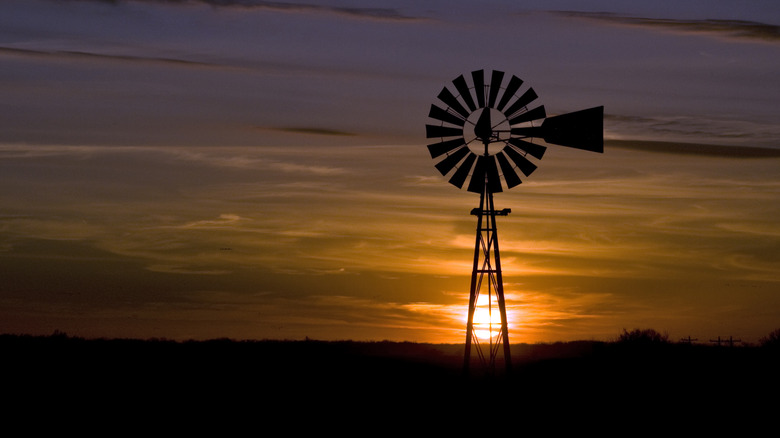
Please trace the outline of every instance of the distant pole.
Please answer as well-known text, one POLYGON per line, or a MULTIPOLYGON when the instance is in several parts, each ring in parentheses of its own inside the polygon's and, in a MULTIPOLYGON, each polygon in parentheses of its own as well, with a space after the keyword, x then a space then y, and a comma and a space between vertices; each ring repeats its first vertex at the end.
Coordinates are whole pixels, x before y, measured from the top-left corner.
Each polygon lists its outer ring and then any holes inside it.
POLYGON ((681 337, 680 342, 690 344, 692 344, 693 341, 698 341, 698 339, 692 339, 689 334, 689 336, 686 338, 682 338, 681 337))
POLYGON ((724 339, 723 338, 722 340, 720 336, 718 336, 717 340, 710 340, 711 343, 717 343, 718 346, 721 346, 721 344, 727 344, 731 347, 733 347, 735 342, 743 342, 739 339, 735 339, 734 340, 732 336, 729 336, 728 340, 724 339))

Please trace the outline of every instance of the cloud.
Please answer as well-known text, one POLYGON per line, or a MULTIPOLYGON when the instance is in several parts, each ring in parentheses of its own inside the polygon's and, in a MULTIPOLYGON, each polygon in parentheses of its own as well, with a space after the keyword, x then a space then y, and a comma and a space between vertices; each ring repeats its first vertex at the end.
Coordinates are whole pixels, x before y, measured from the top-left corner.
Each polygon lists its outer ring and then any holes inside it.
POLYGON ((237 155, 226 157, 222 154, 216 153, 188 153, 185 151, 179 151, 189 159, 200 162, 203 164, 247 169, 272 170, 299 175, 308 175, 323 176, 342 175, 348 173, 344 168, 331 166, 311 164, 296 163, 283 160, 276 160, 237 155))
POLYGON ((748 159, 753 158, 780 158, 780 149, 758 147, 742 146, 729 146, 706 144, 675 142, 632 140, 606 140, 604 144, 608 147, 612 147, 650 152, 683 155, 693 155, 726 158, 748 159))
MULTIPOLYGON (((343 15, 348 17, 363 18, 378 20, 407 21, 422 19, 403 14, 397 9, 391 8, 342 7, 307 3, 273 1, 257 0, 135 0, 150 3, 173 4, 189 5, 202 4, 218 8, 264 9, 290 13, 301 12, 323 12, 343 15)), ((121 0, 92 0, 104 3, 118 4, 126 2, 121 0)))
POLYGON ((157 57, 151 57, 97 53, 84 51, 56 50, 46 50, 26 49, 10 47, 0 47, 0 55, 13 56, 52 57, 67 59, 90 60, 88 59, 114 61, 145 62, 162 63, 170 65, 205 67, 215 67, 219 65, 204 62, 173 58, 157 57))
POLYGON ((147 269, 153 272, 176 274, 197 275, 221 275, 230 274, 231 272, 226 270, 210 269, 195 269, 190 267, 177 265, 154 264, 147 267, 147 269))
POLYGON ((221 228, 227 227, 232 228, 239 222, 247 219, 235 214, 221 214, 217 219, 211 220, 201 220, 187 223, 181 226, 181 228, 190 229, 198 229, 221 228))
POLYGON ((606 135, 607 139, 658 140, 668 141, 672 140, 688 143, 715 143, 723 145, 732 145, 736 144, 754 146, 776 146, 780 130, 773 121, 764 121, 756 119, 740 119, 732 117, 715 117, 704 115, 689 116, 677 115, 665 115, 643 116, 616 114, 608 114, 604 116, 605 122, 606 135))
POLYGON ((731 254, 722 261, 722 267, 732 272, 740 274, 733 277, 738 278, 756 281, 780 283, 780 261, 776 254, 750 254, 740 253, 738 254, 731 254), (766 258, 775 258, 775 260, 768 259, 766 258))
POLYGON ((775 44, 780 42, 780 26, 752 21, 713 19, 697 20, 633 17, 601 12, 586 12, 564 11, 566 12, 555 12, 569 17, 598 20, 617 25, 633 26, 654 29, 658 29, 673 32, 694 33, 734 39, 767 42, 775 44))
POLYGON ((330 129, 311 127, 273 127, 269 129, 285 132, 303 134, 319 135, 340 136, 353 136, 357 134, 344 131, 330 129))

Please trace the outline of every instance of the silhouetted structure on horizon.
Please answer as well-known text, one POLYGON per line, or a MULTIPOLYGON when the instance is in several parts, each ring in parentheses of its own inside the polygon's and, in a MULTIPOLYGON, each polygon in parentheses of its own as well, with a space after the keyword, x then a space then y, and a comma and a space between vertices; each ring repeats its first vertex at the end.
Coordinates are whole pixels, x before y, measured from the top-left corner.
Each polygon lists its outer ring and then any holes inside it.
POLYGON ((468 181, 467 190, 480 195, 479 207, 472 210, 471 214, 477 216, 476 236, 473 266, 470 288, 463 369, 467 374, 471 365, 471 351, 474 344, 478 359, 492 374, 503 345, 503 359, 507 373, 511 370, 511 355, 496 220, 496 216, 507 216, 512 210, 495 208, 493 194, 503 191, 502 178, 507 188, 512 188, 522 183, 520 173, 528 177, 537 167, 528 157, 541 160, 547 147, 533 142, 536 138, 546 143, 603 153, 603 106, 547 118, 544 106, 527 107, 538 97, 532 88, 522 89, 523 81, 514 75, 503 85, 504 72, 493 70, 487 83, 484 69, 471 72, 471 85, 462 74, 452 81, 455 88, 455 94, 445 86, 437 97, 446 107, 431 105, 429 116, 439 124, 426 124, 426 138, 439 138, 440 142, 427 145, 431 156, 438 161, 435 167, 445 176, 451 173, 449 182, 461 189, 468 181), (494 333, 493 320, 494 294, 500 317, 499 329, 494 333), (478 306, 485 306, 486 321, 474 321, 478 306), (487 295, 487 304, 480 304, 480 295, 487 295), (487 341, 487 345, 480 345, 480 338, 487 341), (488 336, 477 336, 485 331, 488 336))
POLYGON ((716 345, 720 346, 723 344, 725 344, 733 348, 734 344, 734 343, 738 343, 742 342, 741 340, 737 339, 733 339, 732 335, 731 337, 730 335, 728 339, 723 338, 723 339, 719 336, 718 335, 717 339, 712 340, 711 338, 710 343, 718 344, 716 345))

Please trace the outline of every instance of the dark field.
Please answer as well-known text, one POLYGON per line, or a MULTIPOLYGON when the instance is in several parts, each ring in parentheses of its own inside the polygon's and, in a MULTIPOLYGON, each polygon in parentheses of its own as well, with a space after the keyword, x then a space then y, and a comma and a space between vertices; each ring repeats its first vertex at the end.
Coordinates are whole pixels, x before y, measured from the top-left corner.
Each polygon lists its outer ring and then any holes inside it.
POLYGON ((495 376, 488 375, 476 363, 468 379, 462 372, 462 345, 450 345, 380 342, 264 341, 223 340, 178 342, 162 340, 88 340, 60 335, 41 337, 0 335, 5 399, 17 407, 38 410, 74 410, 89 415, 99 412, 146 414, 180 412, 210 417, 228 412, 241 416, 250 412, 254 419, 274 420, 293 414, 303 416, 355 414, 376 416, 429 415, 435 411, 451 420, 470 417, 473 408, 488 408, 513 418, 530 418, 542 414, 654 419, 650 424, 679 415, 739 415, 740 421, 767 419, 777 411, 780 352, 775 348, 702 345, 583 342, 528 345, 513 345, 513 371, 507 376, 500 365, 495 376))

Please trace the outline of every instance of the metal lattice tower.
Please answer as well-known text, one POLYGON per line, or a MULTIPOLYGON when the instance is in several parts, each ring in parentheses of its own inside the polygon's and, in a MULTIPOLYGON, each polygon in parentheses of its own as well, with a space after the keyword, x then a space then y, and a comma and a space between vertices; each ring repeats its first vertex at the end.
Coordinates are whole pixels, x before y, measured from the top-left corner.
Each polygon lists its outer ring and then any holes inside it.
POLYGON ((495 371, 496 361, 503 345, 503 357, 507 372, 511 371, 511 358, 506 308, 504 294, 496 220, 496 216, 507 216, 510 212, 509 208, 499 211, 495 210, 492 191, 487 190, 487 185, 480 197, 480 207, 472 210, 471 214, 477 216, 477 225, 473 267, 469 297, 464 360, 464 372, 468 373, 470 368, 472 344, 475 344, 477 356, 484 367, 491 372, 495 371), (478 334, 474 325, 474 319, 477 308, 478 300, 481 294, 487 294, 488 323, 486 346, 481 345, 478 334), (493 318, 493 298, 494 294, 500 317, 500 322, 497 332, 494 337, 493 318))

